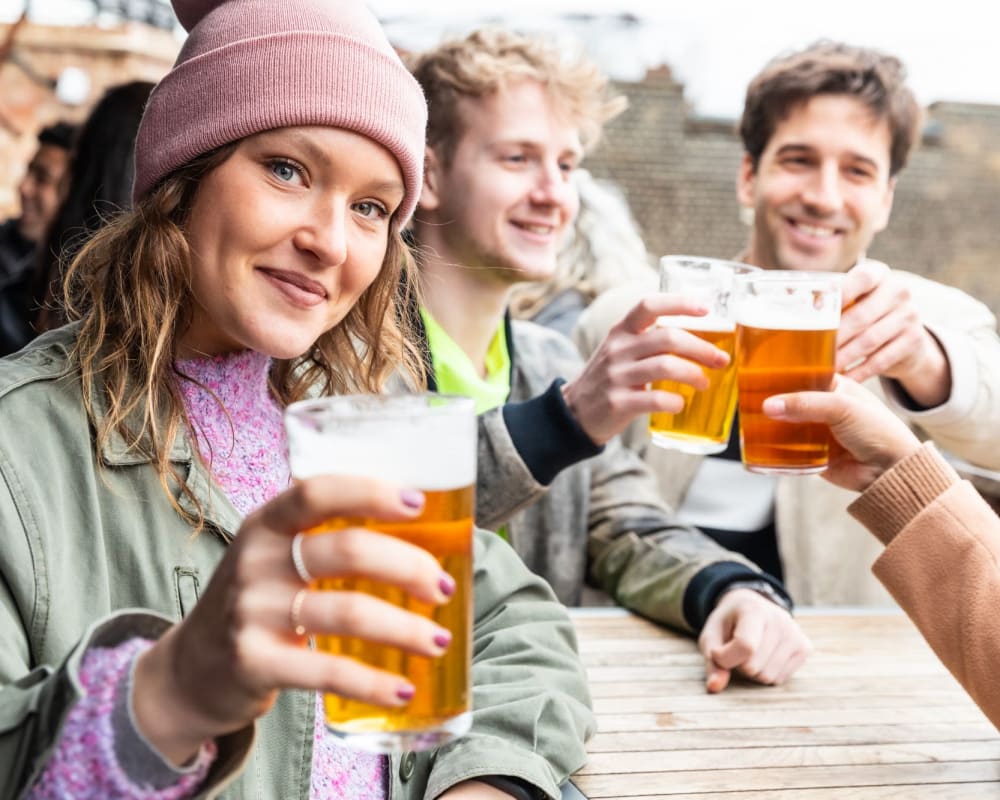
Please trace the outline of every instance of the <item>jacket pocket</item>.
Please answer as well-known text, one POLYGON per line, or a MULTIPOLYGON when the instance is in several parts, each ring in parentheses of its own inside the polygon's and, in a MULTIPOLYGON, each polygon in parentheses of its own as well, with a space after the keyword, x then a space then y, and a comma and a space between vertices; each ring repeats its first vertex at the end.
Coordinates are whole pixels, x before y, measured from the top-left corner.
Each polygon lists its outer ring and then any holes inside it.
POLYGON ((0 695, 0 734, 8 733, 21 725, 29 716, 38 712, 46 679, 53 673, 49 666, 40 666, 18 680, 8 684, 0 695))
POLYGON ((179 617, 184 618, 192 611, 199 598, 199 575, 197 569, 189 567, 174 567, 175 595, 179 617))

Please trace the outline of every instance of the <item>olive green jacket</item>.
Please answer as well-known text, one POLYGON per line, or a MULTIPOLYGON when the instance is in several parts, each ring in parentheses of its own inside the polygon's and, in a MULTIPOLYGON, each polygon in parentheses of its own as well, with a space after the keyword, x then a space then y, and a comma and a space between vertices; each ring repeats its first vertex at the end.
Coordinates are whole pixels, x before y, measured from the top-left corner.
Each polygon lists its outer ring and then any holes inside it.
MULTIPOLYGON (((75 332, 71 326, 49 333, 15 356, 0 360, 0 754, 0 800, 22 796, 44 768, 68 711, 82 693, 77 670, 86 647, 113 645, 137 634, 153 638, 191 610, 241 523, 240 516, 192 454, 186 436, 178 437, 170 454, 207 514, 207 529, 196 536, 167 498, 151 465, 115 436, 95 459, 93 433, 84 414, 79 376, 66 356, 75 332)), ((549 796, 558 796, 558 784, 584 763, 583 741, 592 729, 589 700, 570 622, 546 585, 525 569, 507 545, 491 534, 476 534, 475 581, 473 728, 469 735, 432 753, 393 757, 389 790, 392 798, 434 797, 460 781, 486 775, 513 775, 536 786, 549 796)), ((252 726, 219 741, 219 755, 198 797, 292 799, 309 797, 315 705, 313 692, 284 691, 272 711, 252 726)))

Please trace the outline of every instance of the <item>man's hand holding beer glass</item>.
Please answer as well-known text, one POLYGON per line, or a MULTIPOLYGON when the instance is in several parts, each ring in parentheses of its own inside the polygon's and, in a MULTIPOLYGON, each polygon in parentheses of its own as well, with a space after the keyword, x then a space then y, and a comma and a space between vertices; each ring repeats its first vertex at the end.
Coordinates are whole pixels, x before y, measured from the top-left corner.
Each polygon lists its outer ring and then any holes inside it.
POLYGON ((659 412, 679 413, 684 407, 684 398, 680 393, 647 389, 648 385, 657 382, 670 381, 702 390, 710 384, 702 368, 721 369, 729 363, 730 357, 726 352, 680 327, 662 327, 654 324, 662 316, 704 317, 710 310, 703 302, 672 294, 656 294, 643 299, 612 329, 591 357, 578 377, 563 386, 563 397, 576 420, 595 444, 604 444, 623 430, 638 415, 659 412))
POLYGON ((681 410, 674 412, 657 412, 650 415, 649 428, 653 444, 687 453, 705 455, 724 451, 729 441, 736 402, 736 375, 735 352, 736 327, 732 304, 735 277, 760 271, 755 267, 739 263, 695 256, 664 256, 660 262, 661 291, 668 292, 704 303, 709 310, 705 316, 662 316, 657 322, 657 327, 678 328, 687 331, 726 352, 729 361, 721 368, 703 370, 710 384, 703 389, 667 380, 653 382, 651 390, 680 395, 684 404, 681 410))
POLYGON ((863 259, 845 275, 842 287, 843 297, 843 312, 837 339, 837 371, 860 383, 876 375, 896 380, 919 407, 930 408, 946 402, 951 392, 951 376, 949 363, 938 341, 924 325, 907 289, 902 285, 888 266, 878 261, 863 259))

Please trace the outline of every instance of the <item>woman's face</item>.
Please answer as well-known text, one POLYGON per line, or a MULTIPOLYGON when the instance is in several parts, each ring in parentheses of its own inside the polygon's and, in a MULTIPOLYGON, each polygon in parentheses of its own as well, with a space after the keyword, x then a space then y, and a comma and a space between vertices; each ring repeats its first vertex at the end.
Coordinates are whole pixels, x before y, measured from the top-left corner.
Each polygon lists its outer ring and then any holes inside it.
POLYGON ((186 226, 192 261, 193 322, 181 339, 182 357, 250 349, 284 360, 302 355, 324 334, 340 322, 379 273, 390 236, 390 219, 404 197, 404 185, 398 162, 384 147, 361 135, 341 129, 313 126, 278 129, 243 139, 228 159, 202 179, 186 226))

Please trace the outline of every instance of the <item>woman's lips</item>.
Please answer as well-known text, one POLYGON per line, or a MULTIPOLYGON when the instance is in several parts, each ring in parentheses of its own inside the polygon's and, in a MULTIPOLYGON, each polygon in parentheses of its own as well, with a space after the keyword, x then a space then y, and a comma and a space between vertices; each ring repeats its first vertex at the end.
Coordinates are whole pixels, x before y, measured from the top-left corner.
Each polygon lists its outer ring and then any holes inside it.
POLYGON ((327 291, 323 285, 297 272, 267 268, 258 268, 267 280, 295 305, 304 308, 312 308, 324 302, 327 298, 327 291))

